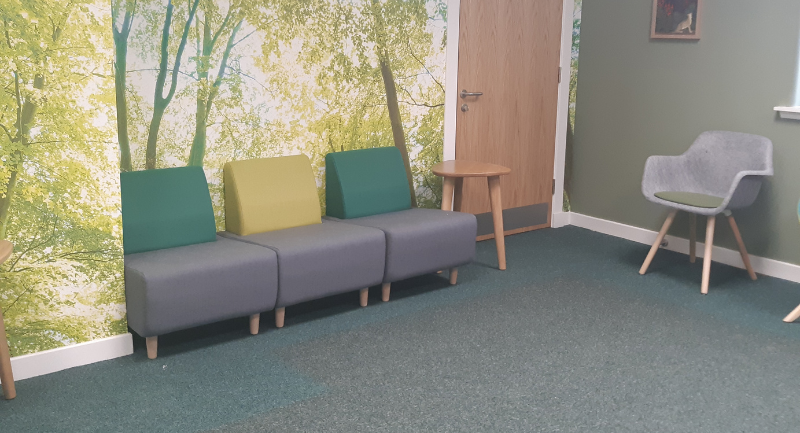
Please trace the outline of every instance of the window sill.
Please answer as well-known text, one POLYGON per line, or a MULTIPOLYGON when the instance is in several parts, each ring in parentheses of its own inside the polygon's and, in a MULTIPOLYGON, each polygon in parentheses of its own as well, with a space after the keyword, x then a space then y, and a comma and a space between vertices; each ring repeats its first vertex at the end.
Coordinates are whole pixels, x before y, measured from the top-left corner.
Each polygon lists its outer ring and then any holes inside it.
POLYGON ((780 118, 785 119, 800 120, 800 106, 786 107, 782 107, 774 107, 774 110, 780 113, 780 118))

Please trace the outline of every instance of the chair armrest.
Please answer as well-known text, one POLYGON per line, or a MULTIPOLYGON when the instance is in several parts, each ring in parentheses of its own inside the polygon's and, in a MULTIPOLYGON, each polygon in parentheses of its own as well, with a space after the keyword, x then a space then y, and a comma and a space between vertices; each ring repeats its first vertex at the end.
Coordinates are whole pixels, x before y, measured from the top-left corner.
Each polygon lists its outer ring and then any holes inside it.
POLYGON ((754 202, 761 188, 764 179, 767 175, 754 171, 744 171, 737 174, 725 199, 723 206, 727 209, 734 209, 748 207, 754 202))

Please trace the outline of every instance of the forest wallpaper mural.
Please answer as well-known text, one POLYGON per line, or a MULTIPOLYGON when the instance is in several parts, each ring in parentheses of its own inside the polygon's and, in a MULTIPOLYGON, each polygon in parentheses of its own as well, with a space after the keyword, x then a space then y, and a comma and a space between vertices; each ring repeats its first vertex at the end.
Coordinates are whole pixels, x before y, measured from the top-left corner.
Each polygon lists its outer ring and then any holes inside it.
POLYGON ((15 243, 15 252, 0 270, 0 305, 3 309, 12 355, 21 355, 127 332, 124 303, 122 242, 116 137, 114 126, 114 83, 111 60, 113 53, 110 10, 107 2, 91 0, 4 0, 0 6, 2 30, 0 34, 0 237, 15 243))
POLYGON ((224 229, 222 165, 231 160, 305 153, 310 157, 317 173, 320 198, 324 200, 324 156, 329 152, 393 145, 402 150, 420 207, 438 207, 441 199, 441 181, 430 173, 430 167, 441 159, 443 142, 446 0, 315 0, 311 1, 279 0, 240 1, 184 0, 169 1, 115 0, 113 14, 115 22, 117 111, 126 115, 117 117, 122 171, 189 165, 202 166, 207 172, 219 230, 224 229))
POLYGON ((430 173, 430 167, 442 159, 444 108, 444 77, 447 13, 446 0, 231 0, 112 0, 4 0, 0 6, 0 187, 0 237, 15 243, 15 253, 0 271, 0 305, 4 312, 12 354, 16 356, 126 333, 119 181, 119 172, 189 165, 202 166, 206 170, 219 230, 225 229, 222 165, 231 160, 305 153, 312 159, 324 205, 324 155, 329 152, 381 146, 397 146, 404 156, 419 207, 439 207, 442 181, 430 173))

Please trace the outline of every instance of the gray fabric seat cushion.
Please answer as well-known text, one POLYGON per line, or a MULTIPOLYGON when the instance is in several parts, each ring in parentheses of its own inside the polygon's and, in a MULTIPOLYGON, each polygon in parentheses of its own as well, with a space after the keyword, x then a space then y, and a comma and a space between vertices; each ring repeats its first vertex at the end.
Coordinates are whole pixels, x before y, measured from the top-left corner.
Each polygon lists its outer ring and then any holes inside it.
POLYGON ((206 243, 125 255, 125 280, 129 326, 143 337, 149 337, 231 318, 245 316, 274 309, 277 293, 277 255, 270 250, 217 236, 216 242, 206 243))
POLYGON ((334 221, 325 220, 318 224, 242 236, 227 232, 219 233, 223 236, 274 250, 277 254, 279 266, 279 286, 276 307, 283 307, 336 294, 365 288, 381 283, 384 269, 385 245, 384 235, 380 230, 346 224, 334 221))
POLYGON ((386 267, 383 282, 392 282, 469 263, 474 259, 476 242, 477 226, 477 219, 473 214, 433 209, 414 208, 407 210, 346 220, 341 220, 347 223, 377 228, 385 232, 387 245, 386 254, 386 267))
POLYGON ((665 191, 661 192, 656 192, 654 196, 663 200, 679 204, 695 207, 709 209, 718 208, 724 202, 724 198, 705 194, 680 191, 665 191))

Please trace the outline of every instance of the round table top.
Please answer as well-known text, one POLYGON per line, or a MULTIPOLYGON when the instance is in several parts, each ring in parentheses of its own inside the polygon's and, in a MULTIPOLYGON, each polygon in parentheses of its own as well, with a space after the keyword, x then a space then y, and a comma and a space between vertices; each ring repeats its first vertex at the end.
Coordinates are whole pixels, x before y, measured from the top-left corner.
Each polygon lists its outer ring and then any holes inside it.
POLYGON ((438 176, 449 177, 480 177, 506 175, 511 173, 511 169, 500 165, 495 164, 464 160, 451 160, 438 163, 432 167, 432 172, 438 176))

